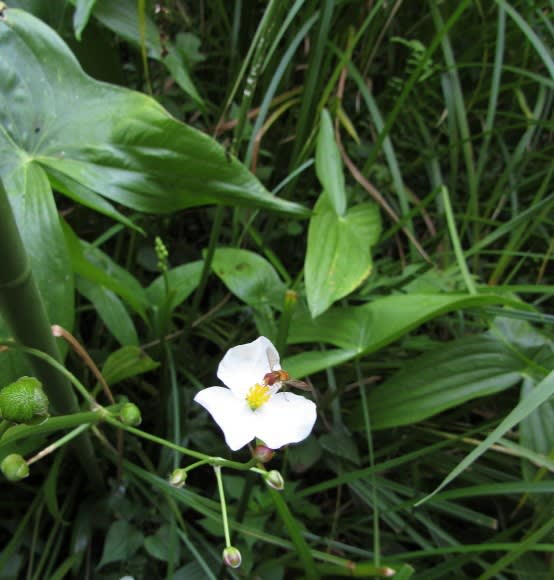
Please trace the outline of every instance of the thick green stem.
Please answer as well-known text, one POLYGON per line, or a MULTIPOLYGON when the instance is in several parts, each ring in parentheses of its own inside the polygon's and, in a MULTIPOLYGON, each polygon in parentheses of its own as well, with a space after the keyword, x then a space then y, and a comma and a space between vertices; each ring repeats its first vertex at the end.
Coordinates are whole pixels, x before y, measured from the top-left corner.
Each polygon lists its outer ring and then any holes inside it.
MULTIPOLYGON (((0 268, 0 313, 18 342, 24 345, 41 351, 49 355, 57 361, 62 361, 54 339, 41 295, 35 282, 25 250, 3 185, 0 179, 0 246, 3 250, 2 268, 0 268)), ((59 414, 70 414, 78 411, 77 399, 67 379, 60 371, 41 359, 29 356, 28 362, 34 374, 42 383, 53 409, 59 414)), ((89 438, 84 434, 76 442, 79 457, 83 466, 91 478, 99 483, 100 479, 89 438)))

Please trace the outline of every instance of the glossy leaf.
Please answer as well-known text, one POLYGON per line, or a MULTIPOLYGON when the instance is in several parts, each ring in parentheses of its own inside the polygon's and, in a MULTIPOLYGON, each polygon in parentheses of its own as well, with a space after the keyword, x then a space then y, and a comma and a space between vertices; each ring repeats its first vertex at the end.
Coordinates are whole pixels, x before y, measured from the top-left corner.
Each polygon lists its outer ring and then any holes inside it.
POLYGON ((361 204, 349 210, 344 217, 337 215, 326 197, 322 195, 314 208, 315 214, 310 221, 308 236, 308 245, 305 263, 305 278, 307 298, 311 314, 314 318, 327 310, 332 303, 350 293, 362 283, 372 271, 372 260, 370 248, 377 240, 381 230, 381 225, 378 207, 372 203, 361 204))
POLYGON ((247 304, 255 308, 261 308, 269 306, 279 310, 283 308, 284 296, 286 288, 273 267, 265 258, 251 251, 232 248, 221 248, 216 250, 212 264, 212 269, 232 293, 247 304))
MULTIPOLYGON (((368 402, 371 415, 371 424, 374 429, 382 429, 415 423, 472 399, 493 394, 513 386, 519 382, 526 365, 512 350, 491 335, 487 334, 480 336, 473 336, 454 341, 427 353, 410 362, 406 362, 403 368, 388 380, 369 391, 368 402)), ((363 428, 363 422, 360 415, 355 427, 363 428)))
POLYGON ((447 294, 403 295, 399 294, 376 299, 361 306, 335 307, 316 319, 312 319, 307 311, 298 309, 293 319, 289 336, 289 343, 295 344, 300 343, 324 342, 348 350, 354 350, 361 354, 377 350, 432 318, 450 311, 467 308, 506 303, 517 305, 519 303, 499 295, 486 294, 480 295, 456 294, 447 294))
POLYGON ((292 322, 288 340, 288 344, 315 343, 323 343, 330 344, 339 348, 325 351, 309 351, 287 357, 282 366, 298 378, 351 360, 358 356, 375 351, 389 344, 429 320, 450 311, 493 304, 511 304, 515 307, 521 306, 519 302, 497 295, 437 294, 413 295, 395 295, 377 299, 362 306, 348 307, 335 307, 314 320, 307 310, 298 309, 292 322))
POLYGON ((102 369, 102 373, 107 383, 111 385, 115 384, 124 380, 152 370, 158 367, 159 363, 150 358, 141 348, 134 346, 127 346, 113 352, 107 359, 104 364, 102 369))
POLYGON ((327 197, 331 207, 337 216, 344 216, 347 205, 344 174, 339 151, 335 139, 333 124, 328 111, 324 109, 321 114, 320 126, 316 149, 316 158, 315 163, 317 176, 322 186, 324 191, 323 195, 327 197))
POLYGON ((118 265, 106 254, 94 246, 79 239, 67 224, 63 224, 63 228, 70 254, 72 270, 84 279, 110 290, 119 296, 144 319, 146 319, 147 298, 143 289, 137 280, 126 270, 118 265))
POLYGON ((6 175, 19 167, 37 163, 55 176, 56 181, 69 190, 75 182, 91 192, 140 211, 159 213, 210 203, 246 205, 304 215, 307 211, 295 204, 272 197, 250 172, 212 139, 174 119, 150 97, 125 89, 98 82, 85 75, 68 48, 52 29, 27 13, 7 8, 0 24, 0 36, 3 54, 0 64, 0 88, 5 97, 0 108, 0 121, 4 127, 0 135, 0 174, 6 175))
POLYGON ((79 293, 86 297, 94 306, 97 313, 111 333, 118 341, 122 346, 129 345, 138 345, 138 336, 133 322, 128 312, 120 300, 115 293, 101 285, 89 281, 80 277, 76 281, 76 285, 79 293))

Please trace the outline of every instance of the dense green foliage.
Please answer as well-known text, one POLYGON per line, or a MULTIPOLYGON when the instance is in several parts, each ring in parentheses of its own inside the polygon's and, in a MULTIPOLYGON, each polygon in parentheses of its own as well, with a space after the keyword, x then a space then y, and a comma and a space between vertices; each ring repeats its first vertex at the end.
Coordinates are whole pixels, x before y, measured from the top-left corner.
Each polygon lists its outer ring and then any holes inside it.
MULTIPOLYGON (((552 7, 538 0, 452 1, 271 0, 267 1, 14 0, 0 4, 0 386, 0 463, 6 458, 0 503, 0 578, 177 578, 258 577, 264 579, 394 575, 398 578, 546 578, 554 575, 554 343, 552 332, 553 257, 552 118, 554 80, 552 7), (249 448, 231 454, 217 426, 193 398, 201 388, 219 383, 214 374, 226 350, 264 335, 274 342, 288 373, 311 384, 319 418, 309 439, 276 452, 266 469, 280 471, 269 479, 252 465, 249 448), (18 392, 11 383, 24 376, 36 376, 50 400, 50 417, 40 389, 40 413, 32 408, 35 392, 18 392), (221 552, 231 541, 243 557, 239 569, 224 566, 221 552), (224 489, 230 533, 220 501, 224 489)), ((235 550, 226 550, 226 564, 237 564, 235 550)))

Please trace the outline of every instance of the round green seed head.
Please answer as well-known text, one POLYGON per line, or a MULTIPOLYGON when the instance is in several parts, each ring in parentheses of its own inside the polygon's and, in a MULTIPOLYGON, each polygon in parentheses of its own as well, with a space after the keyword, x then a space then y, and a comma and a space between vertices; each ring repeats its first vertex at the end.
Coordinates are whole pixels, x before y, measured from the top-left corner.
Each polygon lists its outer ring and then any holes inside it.
POLYGON ((36 422, 36 420, 48 417, 48 410, 49 402, 47 397, 43 390, 42 385, 36 378, 24 376, 0 390, 0 416, 6 420, 18 423, 29 423, 36 422))

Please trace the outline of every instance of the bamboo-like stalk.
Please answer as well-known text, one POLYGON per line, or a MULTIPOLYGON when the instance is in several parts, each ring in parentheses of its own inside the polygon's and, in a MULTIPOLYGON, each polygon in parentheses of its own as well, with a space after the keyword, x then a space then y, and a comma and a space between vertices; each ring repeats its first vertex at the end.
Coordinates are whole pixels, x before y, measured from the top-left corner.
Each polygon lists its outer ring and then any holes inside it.
MULTIPOLYGON (((45 352, 58 361, 62 362, 51 328, 43 301, 31 270, 30 264, 3 185, 0 179, 0 248, 2 248, 2 266, 0 270, 0 313, 17 341, 23 345, 45 352)), ((69 414, 79 411, 76 396, 68 380, 56 369, 44 361, 35 357, 28 357, 28 362, 35 376, 41 381, 54 411, 61 414, 69 414)), ((78 455, 88 475, 93 481, 100 482, 91 443, 87 435, 82 435, 74 442, 78 449, 78 455)))

